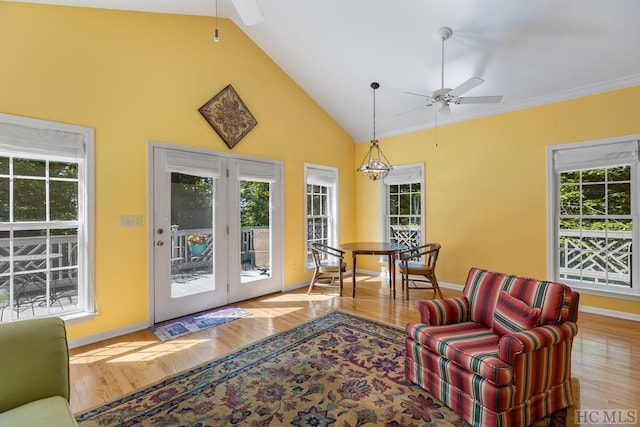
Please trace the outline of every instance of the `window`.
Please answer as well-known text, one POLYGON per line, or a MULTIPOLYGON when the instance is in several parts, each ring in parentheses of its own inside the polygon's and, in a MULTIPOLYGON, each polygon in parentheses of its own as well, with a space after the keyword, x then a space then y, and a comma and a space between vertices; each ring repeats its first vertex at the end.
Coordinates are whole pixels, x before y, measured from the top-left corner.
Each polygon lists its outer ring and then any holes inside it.
POLYGON ((424 243, 423 210, 423 164, 395 166, 384 179, 383 194, 382 200, 386 202, 384 209, 385 214, 384 235, 389 241, 405 245, 409 247, 418 246, 424 243))
POLYGON ((90 239, 92 204, 88 190, 91 186, 93 131, 89 129, 5 115, 0 115, 0 321, 55 315, 75 317, 91 312, 93 308, 93 294, 90 271, 92 252, 87 243, 90 239))
POLYGON ((550 267, 554 279, 578 288, 607 293, 638 295, 637 271, 632 268, 632 260, 637 259, 638 227, 637 222, 639 189, 637 183, 638 141, 616 140, 585 144, 575 144, 550 147, 548 154, 550 190, 553 200, 549 203, 551 228, 550 267))
POLYGON ((337 226, 337 181, 338 173, 337 169, 328 167, 305 164, 305 174, 306 178, 305 182, 306 196, 305 201, 306 223, 306 266, 309 268, 313 266, 313 259, 309 247, 311 243, 318 242, 332 246, 336 246, 338 233, 337 226))

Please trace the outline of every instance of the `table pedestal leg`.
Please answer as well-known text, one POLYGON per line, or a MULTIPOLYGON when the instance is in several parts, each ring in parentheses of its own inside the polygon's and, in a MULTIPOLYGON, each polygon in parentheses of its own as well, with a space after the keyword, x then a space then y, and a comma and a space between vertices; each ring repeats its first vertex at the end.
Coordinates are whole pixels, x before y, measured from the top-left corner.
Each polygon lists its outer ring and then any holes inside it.
POLYGON ((395 265, 395 254, 390 252, 389 257, 389 265, 390 283, 390 287, 392 291, 393 298, 394 300, 396 296, 396 292, 395 265))
POLYGON ((355 251, 353 252, 352 253, 353 270, 352 279, 353 283, 352 290, 352 298, 355 298, 356 286, 356 255, 355 251))

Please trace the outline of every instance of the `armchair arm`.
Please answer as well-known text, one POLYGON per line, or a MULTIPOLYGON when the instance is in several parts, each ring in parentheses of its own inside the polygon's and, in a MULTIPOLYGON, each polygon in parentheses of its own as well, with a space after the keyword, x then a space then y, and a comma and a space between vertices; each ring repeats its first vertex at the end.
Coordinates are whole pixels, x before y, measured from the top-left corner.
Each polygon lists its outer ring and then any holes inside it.
POLYGON ((513 370, 515 390, 514 399, 516 403, 524 402, 537 395, 556 386, 565 388, 564 395, 571 399, 570 385, 571 365, 571 352, 573 339, 578 331, 576 323, 567 321, 560 324, 550 324, 513 334, 504 335, 500 340, 498 346, 499 358, 512 366, 513 370))
POLYGON ((0 325, 0 376, 2 384, 0 388, 0 413, 33 401, 52 396, 61 396, 69 401, 70 392, 69 373, 69 359, 65 326, 63 321, 58 318, 45 318, 21 321, 0 325))
POLYGON ((463 322, 469 320, 469 300, 465 297, 454 297, 436 300, 423 300, 418 302, 416 307, 420 314, 422 323, 429 325, 443 325, 463 322))
POLYGON ((504 335, 499 341, 498 348, 499 358, 512 365, 518 355, 532 352, 555 345, 563 341, 572 340, 576 335, 578 331, 577 323, 566 321, 560 324, 551 324, 538 327, 517 333, 504 335))

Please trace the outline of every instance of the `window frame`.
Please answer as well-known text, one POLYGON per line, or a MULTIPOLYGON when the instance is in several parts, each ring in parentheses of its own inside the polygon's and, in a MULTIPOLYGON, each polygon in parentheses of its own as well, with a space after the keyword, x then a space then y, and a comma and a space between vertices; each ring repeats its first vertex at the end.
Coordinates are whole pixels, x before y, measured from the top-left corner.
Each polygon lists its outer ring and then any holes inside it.
POLYGON ((420 237, 418 245, 423 245, 427 241, 426 236, 426 217, 425 213, 426 203, 426 197, 424 163, 408 164, 395 166, 383 180, 380 189, 381 222, 380 226, 382 239, 389 242, 391 239, 390 231, 391 227, 389 219, 390 215, 389 208, 389 198, 390 194, 389 189, 389 185, 398 185, 420 183, 420 237))
MULTIPOLYGON (((640 251, 640 224, 638 217, 640 210, 640 164, 638 160, 638 147, 640 143, 640 134, 613 138, 548 146, 547 152, 547 272, 550 280, 558 281, 587 294, 614 297, 627 299, 640 300, 640 274, 637 268, 632 268, 630 273, 631 287, 626 289, 615 285, 605 285, 560 277, 559 249, 558 244, 560 232, 560 190, 561 186, 560 174, 564 172, 609 168, 629 165, 631 169, 630 181, 631 185, 631 212, 629 216, 632 222, 632 242, 631 259, 639 259, 640 251), (620 148, 626 146, 634 147, 630 152, 620 148), (599 155, 600 150, 605 154, 599 155)), ((614 219, 617 215, 606 215, 614 219)), ((580 214, 580 218, 589 217, 580 214)), ((632 260, 629 267, 633 267, 632 260)))
POLYGON ((310 242, 308 238, 308 223, 309 219, 308 210, 308 185, 320 185, 327 188, 327 217, 328 221, 327 226, 327 241, 329 246, 337 247, 339 231, 338 226, 339 222, 337 217, 338 213, 338 169, 334 167, 305 163, 304 198, 304 228, 305 256, 304 260, 305 270, 310 270, 314 268, 314 263, 309 251, 310 242), (314 181, 314 174, 316 175, 315 184, 310 184, 310 180, 314 181))
MULTIPOLYGON (((71 158, 75 158, 78 164, 78 218, 77 223, 78 255, 78 308, 54 313, 44 316, 33 316, 29 318, 53 316, 61 317, 69 324, 91 319, 95 314, 94 265, 95 208, 94 149, 95 133, 93 128, 5 114, 0 113, 0 155, 9 157, 58 161, 67 161, 71 158)), ((9 228, 20 229, 43 225, 48 229, 55 228, 60 221, 49 221, 10 223, 9 228)))

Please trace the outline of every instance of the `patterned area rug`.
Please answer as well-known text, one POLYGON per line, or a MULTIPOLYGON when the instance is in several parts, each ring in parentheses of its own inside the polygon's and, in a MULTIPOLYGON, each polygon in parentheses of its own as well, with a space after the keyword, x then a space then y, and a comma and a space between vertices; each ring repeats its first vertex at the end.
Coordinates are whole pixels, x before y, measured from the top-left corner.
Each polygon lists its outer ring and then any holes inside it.
POLYGON ((234 306, 228 306, 189 316, 158 324, 150 328, 153 333, 164 342, 199 330, 205 329, 222 324, 244 317, 249 316, 250 312, 234 306))
POLYGON ((93 410, 77 415, 80 426, 174 426, 207 427, 232 425, 269 426, 351 426, 374 425, 399 426, 468 426, 458 416, 419 387, 406 383, 404 376, 404 331, 340 312, 334 312, 287 331, 268 338, 238 351, 93 410))

